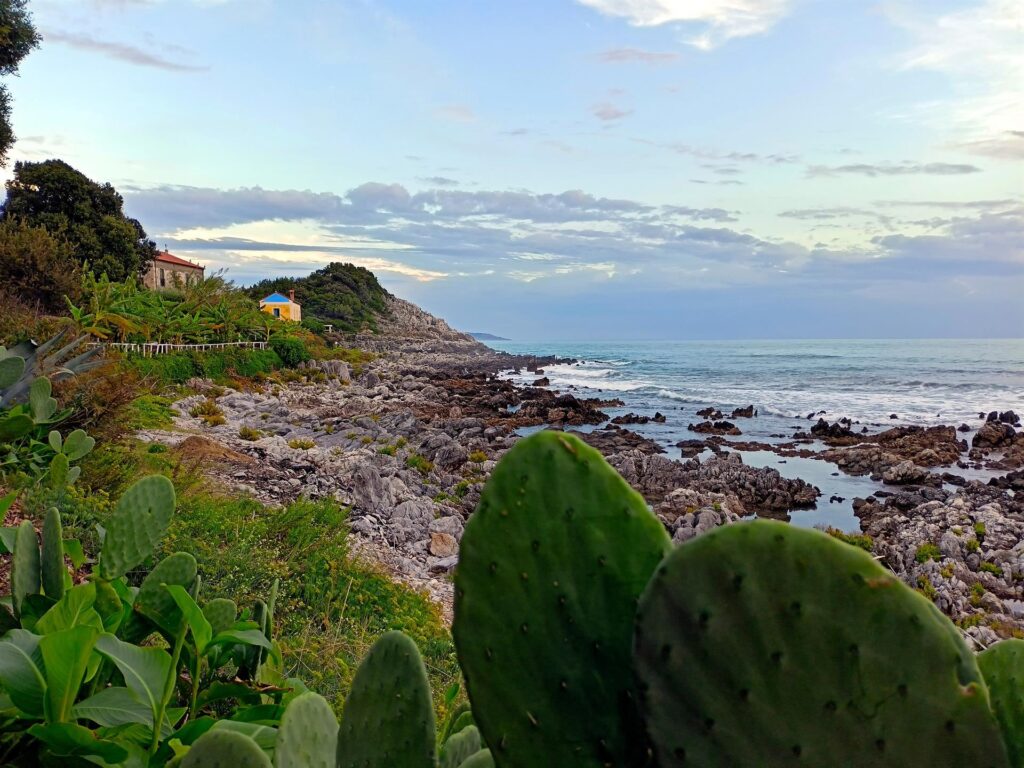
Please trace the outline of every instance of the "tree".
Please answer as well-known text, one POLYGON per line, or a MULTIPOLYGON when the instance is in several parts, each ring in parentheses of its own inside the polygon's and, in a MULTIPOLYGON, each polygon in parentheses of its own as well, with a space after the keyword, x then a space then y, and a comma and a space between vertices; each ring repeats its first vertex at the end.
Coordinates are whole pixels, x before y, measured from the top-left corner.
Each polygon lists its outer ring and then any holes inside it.
POLYGON ((143 274, 155 255, 155 244, 148 239, 142 226, 137 220, 126 217, 123 211, 123 197, 108 183, 98 184, 59 159, 36 163, 20 162, 15 164, 14 179, 7 184, 7 199, 0 211, 0 220, 17 219, 29 225, 42 227, 55 236, 67 240, 79 265, 87 264, 98 274, 106 274, 112 281, 120 281, 143 274))
POLYGON ((9 219, 0 222, 0 289, 14 293, 22 302, 55 313, 66 309, 65 296, 76 301, 81 292, 81 271, 69 244, 40 227, 32 227, 20 221, 9 219))
MULTIPOLYGON (((28 53, 39 44, 40 38, 32 23, 31 17, 26 8, 27 0, 0 0, 0 75, 11 75, 16 74, 19 64, 28 53)), ((10 122, 11 110, 11 96, 6 86, 0 84, 0 165, 6 165, 9 150, 13 146, 15 138, 10 122)))

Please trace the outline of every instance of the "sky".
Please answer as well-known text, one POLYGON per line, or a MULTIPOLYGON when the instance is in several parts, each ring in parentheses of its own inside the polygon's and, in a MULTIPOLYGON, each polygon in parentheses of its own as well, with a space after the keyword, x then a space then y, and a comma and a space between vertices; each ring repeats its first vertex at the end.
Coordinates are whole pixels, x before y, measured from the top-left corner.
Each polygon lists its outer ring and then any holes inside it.
POLYGON ((779 338, 972 338, 1024 336, 1024 0, 112 0, 30 0, 43 41, 10 84, 14 96, 15 160, 63 159, 96 180, 113 182, 156 243, 246 285, 264 277, 302 275, 337 260, 371 268, 386 288, 461 327, 524 340, 779 338))

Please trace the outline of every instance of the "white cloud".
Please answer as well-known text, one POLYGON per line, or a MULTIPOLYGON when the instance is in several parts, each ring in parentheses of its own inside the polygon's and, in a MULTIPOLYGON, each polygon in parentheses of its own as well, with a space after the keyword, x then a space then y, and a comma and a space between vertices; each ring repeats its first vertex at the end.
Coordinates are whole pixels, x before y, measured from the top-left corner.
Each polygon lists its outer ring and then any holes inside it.
POLYGON ((1021 157, 1020 149, 1015 146, 1024 123, 1024 8, 1020 0, 984 0, 969 8, 941 15, 931 15, 918 11, 910 12, 903 6, 888 6, 886 12, 891 21, 911 33, 915 41, 899 62, 903 68, 937 71, 946 74, 958 96, 931 106, 939 108, 936 120, 948 123, 954 134, 954 145, 966 151, 1000 157, 1021 157))
POLYGON ((703 31, 686 41, 703 50, 709 50, 732 38, 761 34, 767 31, 787 13, 791 5, 791 0, 576 0, 582 4, 608 16, 624 18, 636 26, 655 26, 674 23, 693 23, 703 25, 703 31))

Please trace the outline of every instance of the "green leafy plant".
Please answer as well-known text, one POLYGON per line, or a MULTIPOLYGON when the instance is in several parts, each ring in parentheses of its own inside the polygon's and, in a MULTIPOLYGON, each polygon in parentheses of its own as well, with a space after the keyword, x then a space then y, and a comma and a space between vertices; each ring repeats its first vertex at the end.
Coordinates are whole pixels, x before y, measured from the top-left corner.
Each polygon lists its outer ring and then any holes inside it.
POLYGON ((434 468, 434 464, 420 454, 413 453, 406 458, 406 466, 410 469, 418 471, 422 475, 427 477, 434 468))

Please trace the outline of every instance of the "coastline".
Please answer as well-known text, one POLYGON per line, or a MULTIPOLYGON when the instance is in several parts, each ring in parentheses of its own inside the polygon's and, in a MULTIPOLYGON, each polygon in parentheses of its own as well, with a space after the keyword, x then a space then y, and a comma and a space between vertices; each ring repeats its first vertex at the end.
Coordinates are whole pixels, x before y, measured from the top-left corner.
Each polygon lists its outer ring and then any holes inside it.
POLYGON ((677 543, 717 526, 757 516, 796 518, 802 510, 830 505, 818 486, 776 470, 811 461, 847 477, 864 478, 865 495, 849 502, 864 532, 872 536, 874 554, 960 624, 976 647, 1024 629, 1024 502, 1024 473, 1006 470, 993 482, 958 477, 949 470, 975 450, 977 461, 985 463, 1024 458, 1024 439, 1012 425, 986 421, 982 427, 1002 444, 966 447, 954 428, 905 426, 862 434, 844 424, 803 420, 806 436, 761 443, 716 433, 718 421, 741 424, 753 414, 684 414, 696 424, 710 423, 710 432, 693 432, 690 444, 668 455, 665 445, 643 433, 653 415, 627 416, 622 401, 554 390, 543 383, 545 366, 569 364, 569 358, 502 353, 456 331, 405 301, 392 300, 392 313, 377 335, 357 338, 355 344, 379 356, 355 377, 342 362, 325 361, 306 379, 268 390, 215 394, 227 423, 210 428, 187 414, 192 405, 212 392, 204 382, 192 382, 197 394, 178 401, 175 430, 140 434, 141 438, 187 446, 216 480, 274 506, 300 496, 331 497, 348 506, 354 549, 385 567, 393 576, 427 591, 450 617, 452 590, 449 573, 456 564, 462 529, 495 462, 526 429, 551 428, 579 431, 647 500, 677 543), (242 426, 261 431, 252 442, 238 436, 242 426), (529 384, 509 380, 508 370, 533 377, 529 384))

